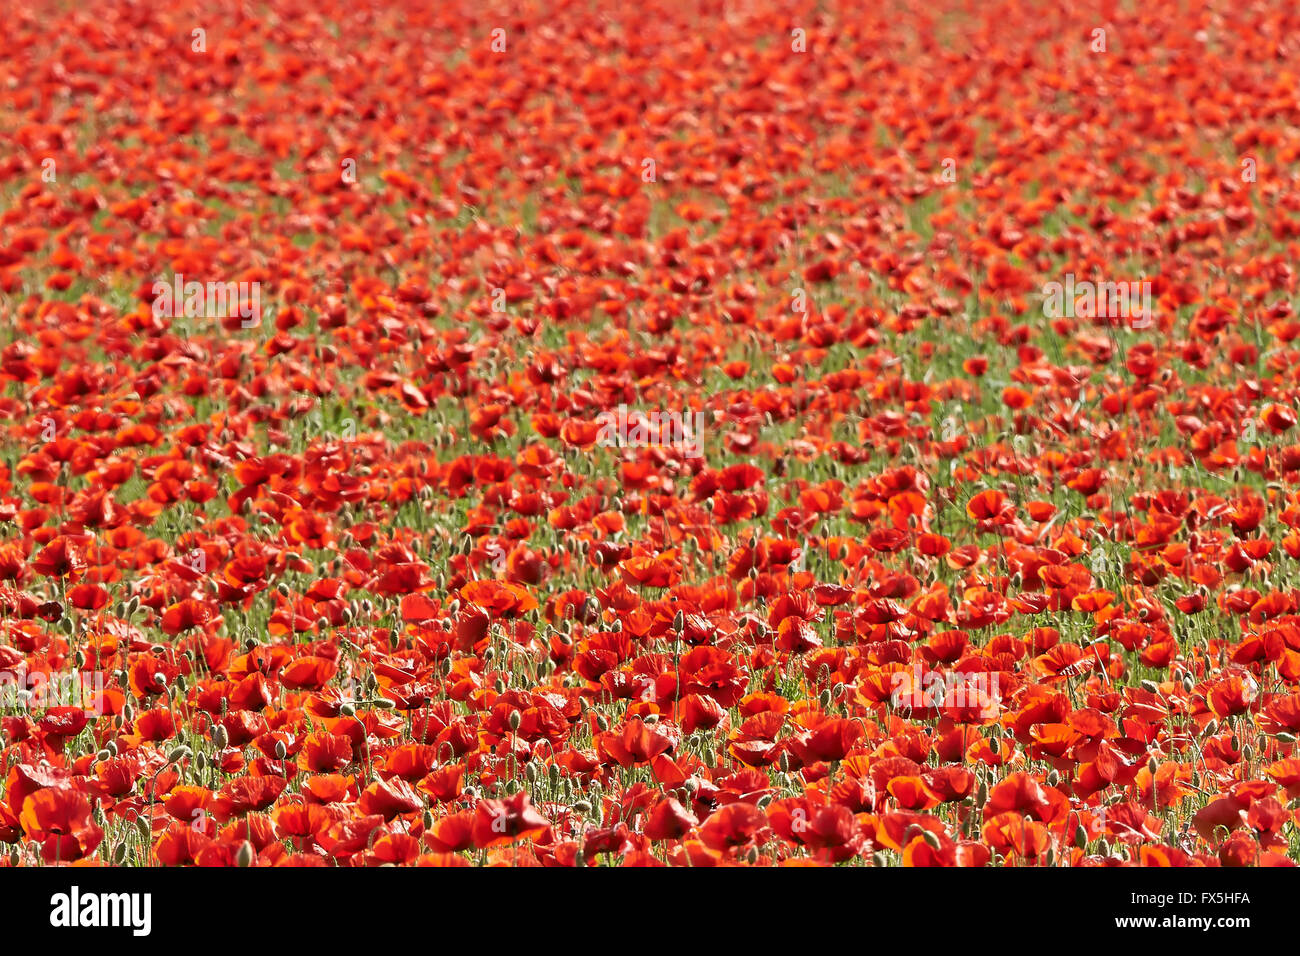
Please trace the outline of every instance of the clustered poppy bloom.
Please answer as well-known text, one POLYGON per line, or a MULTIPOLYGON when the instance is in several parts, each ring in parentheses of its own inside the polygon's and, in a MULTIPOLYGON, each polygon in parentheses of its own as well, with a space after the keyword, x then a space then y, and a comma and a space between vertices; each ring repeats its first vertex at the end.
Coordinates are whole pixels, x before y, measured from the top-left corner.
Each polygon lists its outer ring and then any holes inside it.
POLYGON ((110 0, 48 18, 14 15, 0 41, 5 127, 0 376, 0 865, 343 866, 577 865, 1244 866, 1292 864, 1300 781, 1300 454, 1297 387, 1293 90, 1276 78, 1300 10, 1252 4, 1228 17, 1163 0, 1112 10, 1100 35, 1057 4, 802 5, 779 22, 682 4, 555 3, 499 24, 487 10, 398 0, 360 19, 340 0, 254 17, 210 9, 200 39, 157 10, 128 5, 133 45, 104 42, 128 4, 110 0), (1095 288, 1140 288, 1150 310, 1128 315, 1095 288), (229 289, 257 289, 259 312, 232 312, 229 289), (1048 287, 1089 290, 1047 309, 1048 287))

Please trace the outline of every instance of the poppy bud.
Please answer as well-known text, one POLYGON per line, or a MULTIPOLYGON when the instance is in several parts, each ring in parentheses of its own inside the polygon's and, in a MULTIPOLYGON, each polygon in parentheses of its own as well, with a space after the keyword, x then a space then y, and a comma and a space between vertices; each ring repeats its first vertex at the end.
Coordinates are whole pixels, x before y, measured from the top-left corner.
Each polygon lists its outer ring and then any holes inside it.
POLYGON ((872 854, 872 865, 878 867, 884 867, 888 866, 888 855, 886 851, 880 850, 882 851, 877 851, 872 854))
POLYGON ((435 824, 435 820, 434 816, 430 810, 426 808, 423 812, 422 817, 422 821, 423 829, 427 831, 433 828, 435 824))
POLYGON ((1140 686, 1145 690, 1151 693, 1155 694, 1159 692, 1158 684, 1148 679, 1144 679, 1140 681, 1140 686))
POLYGON ((1147 768, 1150 774, 1155 775, 1159 765, 1156 757, 1152 754, 1147 764, 1147 768))
POLYGON ((118 750, 117 745, 115 740, 110 739, 106 744, 104 748, 111 756, 116 756, 118 750))
POLYGON ((1296 736, 1286 732, 1281 732, 1276 735, 1279 741, 1290 744, 1295 742, 1297 740, 1296 736))
POLYGON ((341 715, 349 717, 355 716, 356 710, 352 703, 346 702, 341 704, 339 710, 341 715))
POLYGON ((672 626, 674 631, 680 634, 684 628, 684 613, 679 609, 676 613, 674 617, 672 626))
POLYGON ((592 808, 591 804, 583 799, 573 804, 573 809, 580 814, 586 814, 590 812, 592 808))
POLYGON ((1230 745, 1233 750, 1239 750, 1241 745, 1238 736, 1234 733, 1230 739, 1230 745))
POLYGON ((819 696, 819 705, 823 710, 829 707, 831 700, 831 692, 828 690, 823 690, 819 696))
POLYGON ((236 865, 239 867, 248 867, 252 865, 255 857, 255 853, 252 844, 245 840, 241 845, 236 856, 236 865))
POLYGON ((1217 733, 1218 727, 1217 720, 1212 719, 1206 726, 1204 730, 1205 735, 1211 737, 1217 733))
POLYGON ((397 705, 395 702, 384 697, 378 697, 370 700, 370 705, 377 709, 384 710, 395 709, 397 705))
POLYGON ((988 796, 988 787, 986 782, 981 781, 977 790, 975 804, 977 808, 983 807, 987 800, 988 796))
POLYGON ((510 712, 509 719, 508 719, 510 727, 513 732, 517 732, 521 726, 522 716, 520 712, 516 710, 510 712))
POLYGON ((212 736, 214 746, 218 749, 224 749, 228 744, 229 737, 226 728, 218 724, 212 736))
POLYGON ((938 837, 932 830, 924 829, 922 833, 923 838, 925 841, 932 849, 937 850, 940 848, 940 841, 938 837))
POLYGON ((1074 843, 1077 848, 1082 850, 1086 847, 1088 840, 1088 836, 1085 827, 1080 824, 1076 826, 1074 836, 1074 843))
POLYGON ((191 749, 183 744, 172 749, 167 756, 167 763, 170 764, 178 762, 191 754, 191 749))
POLYGON ((282 761, 287 758, 287 748, 283 740, 277 740, 274 749, 275 755, 277 760, 282 761))
POLYGON ((115 865, 121 865, 125 860, 127 856, 127 844, 124 842, 117 845, 113 852, 112 858, 115 865))
POLYGON ((1182 684, 1185 693, 1191 693, 1195 685, 1191 675, 1184 677, 1182 684))

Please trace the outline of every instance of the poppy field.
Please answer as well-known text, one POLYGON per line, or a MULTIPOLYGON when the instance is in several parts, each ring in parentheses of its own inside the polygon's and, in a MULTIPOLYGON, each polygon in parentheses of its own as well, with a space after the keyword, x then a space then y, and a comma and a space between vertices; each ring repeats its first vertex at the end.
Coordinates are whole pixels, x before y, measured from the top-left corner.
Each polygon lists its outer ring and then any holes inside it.
POLYGON ((0 867, 451 866, 1266 867, 1300 860, 1300 321, 1293 304, 1300 237, 1300 10, 1290 3, 704 0, 125 2, 14 0, 0 36, 0 867))

